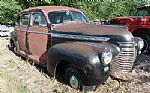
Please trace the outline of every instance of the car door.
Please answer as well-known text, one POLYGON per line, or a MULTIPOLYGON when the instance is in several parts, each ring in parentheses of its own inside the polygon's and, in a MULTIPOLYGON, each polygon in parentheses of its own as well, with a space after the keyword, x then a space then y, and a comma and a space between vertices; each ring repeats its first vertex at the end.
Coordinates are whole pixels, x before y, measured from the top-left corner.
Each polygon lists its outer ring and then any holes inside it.
POLYGON ((16 23, 18 23, 15 27, 14 31, 15 30, 16 31, 18 43, 18 47, 17 45, 18 49, 17 47, 19 53, 26 55, 27 51, 27 45, 26 47, 27 41, 27 40, 26 36, 30 22, 29 19, 30 21, 30 13, 29 12, 25 12, 23 13, 19 16, 19 17, 17 21, 19 21, 16 23))
POLYGON ((28 33, 28 43, 29 57, 37 62, 40 62, 42 64, 46 64, 47 60, 47 49, 48 37, 47 33, 48 33, 47 23, 45 17, 42 12, 32 12, 31 15, 31 27, 30 25, 27 35, 28 33))

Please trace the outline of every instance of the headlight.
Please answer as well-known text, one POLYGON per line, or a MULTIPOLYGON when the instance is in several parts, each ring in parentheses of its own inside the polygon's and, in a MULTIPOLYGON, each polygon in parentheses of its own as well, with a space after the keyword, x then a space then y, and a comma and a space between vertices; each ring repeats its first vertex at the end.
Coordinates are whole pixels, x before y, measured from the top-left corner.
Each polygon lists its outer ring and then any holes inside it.
POLYGON ((140 37, 137 43, 138 49, 141 50, 142 49, 144 45, 144 42, 140 37))
POLYGON ((112 53, 106 50, 103 52, 102 53, 101 59, 103 63, 103 64, 107 65, 111 62, 112 58, 112 53))
POLYGON ((118 21, 122 24, 125 24, 126 23, 126 19, 121 19, 118 21))

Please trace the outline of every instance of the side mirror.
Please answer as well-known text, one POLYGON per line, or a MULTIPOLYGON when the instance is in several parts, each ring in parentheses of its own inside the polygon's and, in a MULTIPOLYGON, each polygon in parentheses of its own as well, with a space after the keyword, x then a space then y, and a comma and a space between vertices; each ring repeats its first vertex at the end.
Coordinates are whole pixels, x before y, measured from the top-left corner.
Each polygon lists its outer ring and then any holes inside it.
POLYGON ((54 30, 54 25, 49 23, 48 22, 47 28, 48 26, 48 30, 54 30))

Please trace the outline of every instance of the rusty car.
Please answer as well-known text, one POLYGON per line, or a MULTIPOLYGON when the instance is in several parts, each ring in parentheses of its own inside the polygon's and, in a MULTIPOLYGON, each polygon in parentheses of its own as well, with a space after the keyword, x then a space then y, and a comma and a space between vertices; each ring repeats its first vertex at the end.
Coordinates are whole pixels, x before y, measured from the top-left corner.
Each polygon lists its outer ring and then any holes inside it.
POLYGON ((63 78, 64 81, 73 88, 77 89, 81 89, 85 86, 96 86, 104 82, 111 76, 118 78, 123 79, 122 75, 128 76, 131 71, 137 56, 140 52, 143 46, 143 41, 141 38, 135 37, 131 34, 125 26, 101 25, 91 24, 87 19, 83 12, 77 9, 65 6, 40 6, 26 9, 19 14, 16 22, 15 31, 11 33, 10 40, 10 49, 14 51, 17 54, 26 57, 40 65, 47 67, 48 73, 53 76, 57 76, 58 75, 63 78))

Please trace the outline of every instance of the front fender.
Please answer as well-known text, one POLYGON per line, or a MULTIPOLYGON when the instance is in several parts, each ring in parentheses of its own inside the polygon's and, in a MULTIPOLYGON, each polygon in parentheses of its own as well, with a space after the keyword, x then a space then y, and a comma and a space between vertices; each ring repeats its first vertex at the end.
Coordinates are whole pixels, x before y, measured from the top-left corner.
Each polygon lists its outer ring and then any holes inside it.
POLYGON ((61 61, 64 60, 70 63, 71 64, 75 65, 76 67, 82 75, 83 76, 85 81, 87 82, 88 81, 91 86, 92 83, 92 85, 97 83, 105 81, 108 77, 109 70, 105 72, 104 69, 105 66, 102 64, 101 59, 101 54, 104 50, 108 49, 106 50, 112 51, 112 49, 110 45, 105 43, 101 43, 81 42, 74 42, 70 43, 67 43, 57 44, 48 49, 48 61, 47 66, 48 70, 51 75, 55 75, 55 72, 57 64, 61 61), (100 82, 97 82, 98 81, 100 82))

